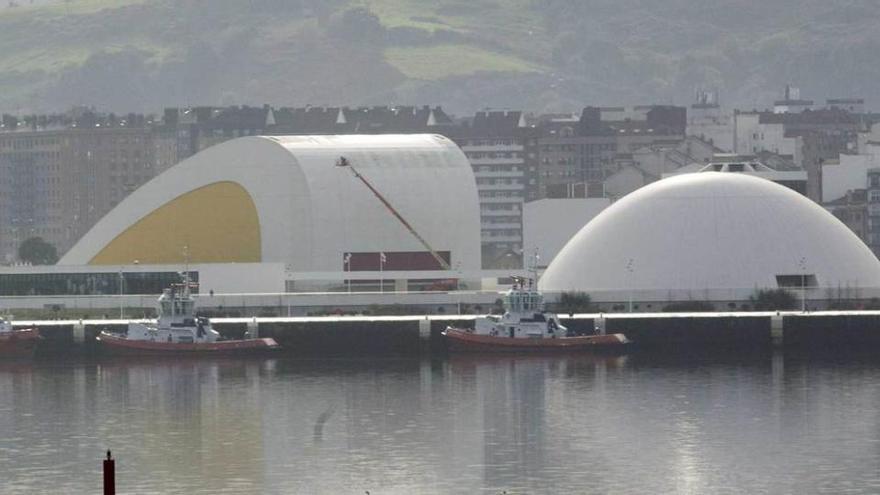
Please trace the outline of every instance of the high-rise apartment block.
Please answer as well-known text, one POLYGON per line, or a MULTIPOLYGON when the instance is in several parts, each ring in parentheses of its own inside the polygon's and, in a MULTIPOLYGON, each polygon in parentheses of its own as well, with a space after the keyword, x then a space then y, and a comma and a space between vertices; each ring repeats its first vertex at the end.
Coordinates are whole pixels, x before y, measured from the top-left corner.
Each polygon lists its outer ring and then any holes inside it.
POLYGON ((529 127, 522 112, 516 111, 476 112, 474 118, 468 118, 461 124, 448 132, 468 158, 474 172, 480 203, 482 252, 483 266, 489 268, 517 268, 522 265, 523 233, 522 219, 523 207, 528 191, 536 184, 537 156, 535 146, 534 128, 529 127))
POLYGON ((38 236, 52 244, 62 253, 67 249, 99 219, 121 200, 155 174, 149 129, 143 116, 131 115, 124 117, 98 116, 89 111, 76 114, 29 118, 21 121, 6 115, 0 135, 0 261, 8 262, 16 259, 18 245, 27 238, 38 236))

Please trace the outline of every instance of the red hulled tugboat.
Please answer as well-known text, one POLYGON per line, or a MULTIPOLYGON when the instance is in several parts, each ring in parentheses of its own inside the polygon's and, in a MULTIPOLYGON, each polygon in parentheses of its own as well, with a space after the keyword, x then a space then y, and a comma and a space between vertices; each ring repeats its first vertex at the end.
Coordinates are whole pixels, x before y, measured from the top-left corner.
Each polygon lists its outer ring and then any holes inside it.
POLYGON ((501 316, 490 315, 475 319, 475 329, 449 327, 443 333, 451 351, 502 352, 553 351, 573 351, 608 348, 618 348, 630 342, 623 334, 594 335, 569 335, 568 329, 561 324, 557 315, 544 310, 544 303, 542 294, 533 288, 531 280, 527 282, 521 278, 515 278, 515 284, 505 295, 503 299, 505 312, 501 316))
POLYGON ((42 338, 36 328, 20 329, 14 329, 11 321, 0 316, 0 358, 18 358, 27 359, 32 358, 36 349, 37 345, 42 338))
POLYGON ((213 329, 208 319, 194 316, 194 301, 190 290, 193 285, 189 281, 188 276, 184 274, 184 282, 164 290, 158 301, 158 318, 155 324, 138 322, 130 322, 125 335, 102 331, 96 339, 104 352, 111 354, 192 355, 232 355, 258 353, 278 349, 279 346, 273 338, 260 338, 233 340, 223 340, 217 331, 213 329))

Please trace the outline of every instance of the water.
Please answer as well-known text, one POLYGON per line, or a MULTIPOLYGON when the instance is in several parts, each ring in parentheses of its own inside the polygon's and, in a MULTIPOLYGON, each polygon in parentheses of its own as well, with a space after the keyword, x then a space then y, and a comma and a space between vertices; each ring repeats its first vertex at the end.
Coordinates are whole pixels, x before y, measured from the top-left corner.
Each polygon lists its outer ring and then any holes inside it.
POLYGON ((363 494, 506 493, 879 493, 880 484, 880 358, 805 359, 776 354, 743 359, 624 357, 455 357, 433 360, 265 360, 121 361, 55 364, 0 364, 0 493, 101 493, 101 459, 107 448, 114 449, 119 493, 203 494, 244 493, 363 494))

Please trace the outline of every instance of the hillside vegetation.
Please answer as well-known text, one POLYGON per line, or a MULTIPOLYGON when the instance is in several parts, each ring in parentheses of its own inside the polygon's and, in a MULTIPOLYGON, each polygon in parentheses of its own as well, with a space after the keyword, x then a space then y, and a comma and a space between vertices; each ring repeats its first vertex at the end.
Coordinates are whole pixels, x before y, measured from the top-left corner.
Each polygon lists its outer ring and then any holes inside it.
POLYGON ((697 88, 719 89, 724 103, 745 107, 769 105, 786 82, 800 85, 804 95, 816 98, 862 96, 872 103, 880 100, 875 59, 880 43, 880 3, 873 0, 776 0, 769 2, 738 0, 369 0, 17 0, 14 7, 0 6, 0 112, 57 111, 79 103, 117 111, 156 111, 167 105, 270 103, 276 105, 440 104, 461 113, 487 107, 507 107, 543 111, 571 110, 585 104, 689 103, 697 88))

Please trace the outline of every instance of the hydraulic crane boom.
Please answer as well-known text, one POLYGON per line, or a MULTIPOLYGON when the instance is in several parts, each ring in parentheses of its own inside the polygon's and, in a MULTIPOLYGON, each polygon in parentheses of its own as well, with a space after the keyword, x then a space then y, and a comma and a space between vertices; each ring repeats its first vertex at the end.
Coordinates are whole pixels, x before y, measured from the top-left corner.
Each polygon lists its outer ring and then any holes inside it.
POLYGON ((336 161, 336 166, 348 168, 356 178, 360 180, 379 200, 405 227, 423 246, 439 264, 443 269, 449 271, 451 267, 448 262, 441 257, 430 245, 425 239, 420 236, 417 232, 384 197, 381 193, 372 186, 350 163, 345 157, 341 157, 336 161))

